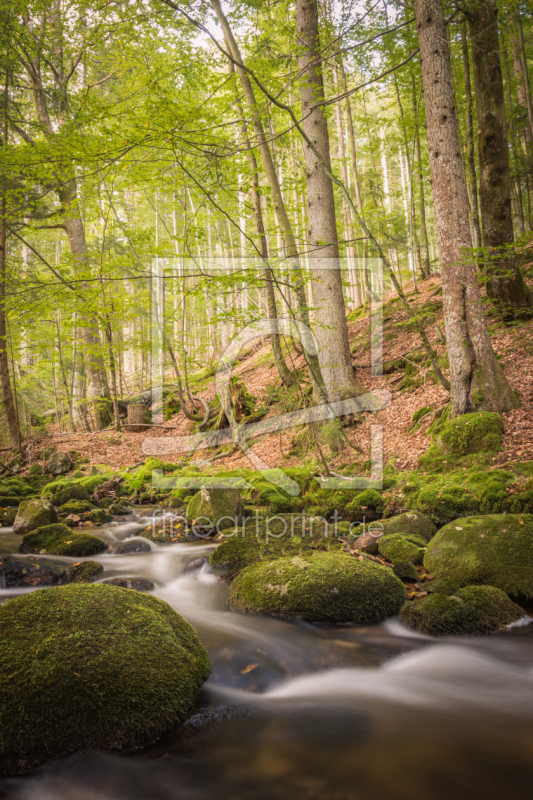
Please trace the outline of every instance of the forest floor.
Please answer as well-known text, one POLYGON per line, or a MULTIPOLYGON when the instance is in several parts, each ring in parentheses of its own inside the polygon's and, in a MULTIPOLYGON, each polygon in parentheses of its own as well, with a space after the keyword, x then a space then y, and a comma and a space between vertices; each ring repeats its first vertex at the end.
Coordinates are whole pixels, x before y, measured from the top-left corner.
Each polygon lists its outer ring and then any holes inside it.
MULTIPOLYGON (((427 432, 434 415, 429 413, 415 430, 411 430, 413 414, 424 406, 435 410, 446 404, 449 394, 436 380, 424 354, 419 335, 413 328, 395 293, 385 295, 383 306, 383 360, 388 374, 372 377, 370 367, 370 325, 368 312, 352 312, 348 315, 350 343, 357 379, 369 390, 386 389, 392 394, 389 404, 375 414, 365 414, 363 423, 345 429, 346 436, 356 449, 346 447, 338 454, 328 453, 328 463, 334 469, 350 463, 363 462, 369 458, 370 426, 377 423, 383 426, 385 463, 394 457, 397 469, 408 470, 416 468, 418 459, 428 448, 431 439, 427 432)), ((513 389, 520 394, 521 407, 504 415, 504 439, 502 449, 494 458, 495 466, 514 459, 525 461, 533 459, 533 322, 504 327, 492 310, 488 317, 493 346, 513 389)), ((113 430, 90 434, 72 434, 37 437, 34 442, 35 453, 52 443, 60 450, 75 449, 88 458, 90 464, 108 465, 116 469, 133 466, 147 458, 142 446, 147 439, 165 439, 192 434, 194 424, 180 412, 163 424, 172 430, 154 428, 134 433, 125 428, 119 433, 113 430)), ((419 285, 419 293, 414 293, 412 284, 403 287, 415 311, 425 314, 428 336, 438 355, 446 375, 446 354, 437 325, 443 330, 442 299, 438 291, 440 278, 434 275, 419 285)), ((265 401, 268 387, 280 386, 269 343, 263 343, 236 364, 233 374, 238 375, 259 404, 265 401)), ((293 466, 303 461, 304 453, 289 454, 298 428, 267 434, 252 440, 254 453, 271 467, 293 466)), ((247 456, 239 450, 234 454, 217 460, 217 466, 224 470, 251 466, 247 456)), ((209 378, 194 391, 209 403, 215 398, 214 378, 209 378)), ((283 394, 289 395, 288 390, 278 391, 281 402, 270 406, 267 417, 281 414, 288 406, 283 401, 283 394)), ((197 450, 193 458, 206 461, 218 450, 197 450)), ((179 463, 192 454, 165 454, 164 460, 179 463)), ((304 367, 303 357, 292 350, 290 366, 304 367)))

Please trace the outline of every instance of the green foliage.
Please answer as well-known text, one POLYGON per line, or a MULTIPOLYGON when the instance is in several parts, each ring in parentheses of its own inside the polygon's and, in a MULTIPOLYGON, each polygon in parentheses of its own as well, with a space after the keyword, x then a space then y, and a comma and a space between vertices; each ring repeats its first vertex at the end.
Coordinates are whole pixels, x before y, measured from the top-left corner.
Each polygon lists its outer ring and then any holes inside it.
POLYGON ((100 584, 43 589, 11 600, 0 607, 0 773, 5 774, 23 772, 61 756, 80 751, 131 751, 151 743, 185 720, 197 693, 211 672, 209 658, 192 627, 164 602, 150 595, 100 584))
POLYGON ((265 613, 286 617, 296 617, 311 621, 361 623, 379 620, 397 613, 405 598, 405 591, 401 582, 391 570, 368 560, 360 561, 347 554, 322 552, 301 554, 255 564, 244 569, 232 582, 229 603, 232 609, 240 612, 265 613))

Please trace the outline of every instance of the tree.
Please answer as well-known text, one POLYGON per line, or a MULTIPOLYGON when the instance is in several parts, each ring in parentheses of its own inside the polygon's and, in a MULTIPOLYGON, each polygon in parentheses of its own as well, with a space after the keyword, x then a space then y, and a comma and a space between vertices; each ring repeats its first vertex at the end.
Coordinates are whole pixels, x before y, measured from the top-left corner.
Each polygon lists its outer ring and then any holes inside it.
POLYGON ((296 0, 296 20, 299 55, 298 62, 301 78, 302 129, 314 146, 314 150, 304 141, 308 211, 308 237, 313 275, 313 296, 317 311, 315 319, 318 324, 315 332, 319 347, 319 359, 329 400, 338 400, 366 390, 356 385, 350 352, 338 246, 334 196, 332 180, 325 170, 319 157, 331 168, 328 126, 321 103, 324 93, 318 23, 318 0, 296 0))
POLYGON ((415 7, 425 102, 427 129, 438 254, 441 265, 445 327, 450 369, 452 417, 478 410, 501 412, 517 407, 518 402, 506 379, 493 351, 483 310, 481 295, 473 261, 468 251, 472 247, 468 201, 462 161, 449 46, 441 0, 415 0, 415 7))
POLYGON ((478 152, 480 168, 480 203, 483 245, 486 250, 484 261, 487 294, 499 308, 504 319, 512 319, 516 316, 529 317, 533 314, 533 296, 525 282, 519 268, 513 246, 514 238, 511 199, 511 183, 509 153, 497 18, 498 12, 496 0, 470 0, 465 9, 469 24, 475 85, 478 134, 478 152))

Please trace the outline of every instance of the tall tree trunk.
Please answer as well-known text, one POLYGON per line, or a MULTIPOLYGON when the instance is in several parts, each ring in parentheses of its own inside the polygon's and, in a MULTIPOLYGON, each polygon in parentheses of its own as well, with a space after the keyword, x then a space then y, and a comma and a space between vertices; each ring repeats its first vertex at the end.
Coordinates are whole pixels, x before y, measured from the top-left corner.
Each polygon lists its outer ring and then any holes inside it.
MULTIPOLYGON (((506 74, 506 78, 508 113, 511 153, 513 157, 514 171, 513 169, 514 176, 512 180, 512 188, 514 185, 515 195, 515 217, 517 222, 518 234, 523 235, 525 228, 524 211, 523 207, 521 181, 521 173, 519 167, 520 160, 517 148, 517 138, 513 118, 513 101, 510 77, 509 58, 509 54, 506 46, 503 51, 503 59, 505 64, 506 74)), ((518 144, 518 149, 520 148, 520 144, 518 144)))
POLYGON ((431 274, 431 264, 429 250, 429 245, 427 227, 425 196, 423 166, 422 161, 420 143, 420 136, 418 116, 419 109, 418 108, 416 86, 414 73, 412 73, 412 91, 413 113, 415 129, 415 156, 418 184, 418 190, 420 209, 420 230, 422 242, 422 250, 420 259, 422 272, 425 278, 431 274))
POLYGON ((527 116, 527 121, 524 127, 524 131, 529 159, 533 159, 533 107, 530 84, 522 22, 518 5, 514 11, 515 23, 515 29, 513 32, 514 68, 517 86, 517 93, 519 104, 523 109, 527 116))
MULTIPOLYGON (((461 32, 466 102, 466 125, 467 147, 467 178, 470 190, 471 219, 473 244, 474 248, 480 248, 482 243, 479 213, 479 205, 478 186, 476 170, 473 119, 473 99, 471 85, 469 52, 468 48, 467 27, 465 22, 461 27, 461 32)), ((480 255, 479 264, 483 260, 480 255)))
MULTIPOLYGON (((21 437, 19 421, 10 380, 6 316, 6 279, 7 257, 7 203, 4 188, 0 197, 0 379, 2 390, 2 398, 10 435, 14 446, 19 449, 21 445, 21 437)), ((8 109, 9 73, 6 68, 5 80, 3 91, 3 108, 2 137, 0 141, 0 147, 7 146, 8 140, 8 109)))
MULTIPOLYGON (((81 318, 81 330, 84 346, 86 371, 88 386, 88 395, 93 405, 97 431, 105 428, 111 420, 110 411, 111 401, 104 361, 102 356, 98 322, 94 316, 87 314, 81 318)), ((79 268, 83 271, 88 268, 88 254, 85 236, 85 232, 78 205, 77 191, 74 178, 58 190, 63 212, 63 220, 69 243, 71 252, 79 268)), ((80 287, 87 292, 89 288, 83 280, 80 287)))
POLYGON ((472 246, 466 190, 452 77, 450 52, 441 0, 415 0, 415 6, 425 101, 437 244, 441 266, 445 325, 450 368, 451 396, 451 410, 453 416, 479 410, 501 412, 517 407, 518 402, 506 379, 493 351, 483 310, 480 291, 472 260, 465 251, 472 246))
MULTIPOLYGON (((365 391, 364 387, 356 384, 350 352, 338 248, 333 184, 314 151, 304 141, 308 210, 308 239, 311 252, 314 300, 317 311, 315 317, 315 333, 318 344, 320 364, 329 401, 333 401, 365 391)), ((330 169, 330 152, 327 122, 321 105, 317 105, 324 97, 318 26, 318 0, 296 0, 296 21, 301 81, 302 129, 330 169)))
POLYGON ((469 0, 466 10, 470 30, 475 83, 478 130, 478 152, 480 167, 480 200, 483 244, 486 249, 485 268, 487 283, 487 294, 498 307, 504 319, 514 319, 516 315, 529 318, 533 313, 533 297, 521 274, 513 247, 514 239, 511 202, 511 187, 508 140, 498 30, 496 0, 469 0))

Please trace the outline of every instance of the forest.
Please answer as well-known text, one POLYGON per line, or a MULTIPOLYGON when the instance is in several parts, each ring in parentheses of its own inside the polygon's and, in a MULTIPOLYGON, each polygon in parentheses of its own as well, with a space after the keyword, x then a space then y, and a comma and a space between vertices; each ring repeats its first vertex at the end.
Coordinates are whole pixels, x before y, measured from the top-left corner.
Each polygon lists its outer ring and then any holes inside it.
POLYGON ((405 800, 414 790, 432 800, 461 800, 482 792, 488 800, 528 790, 533 771, 530 733, 533 595, 533 4, 525 0, 0 0, 0 800, 255 799, 405 800))

